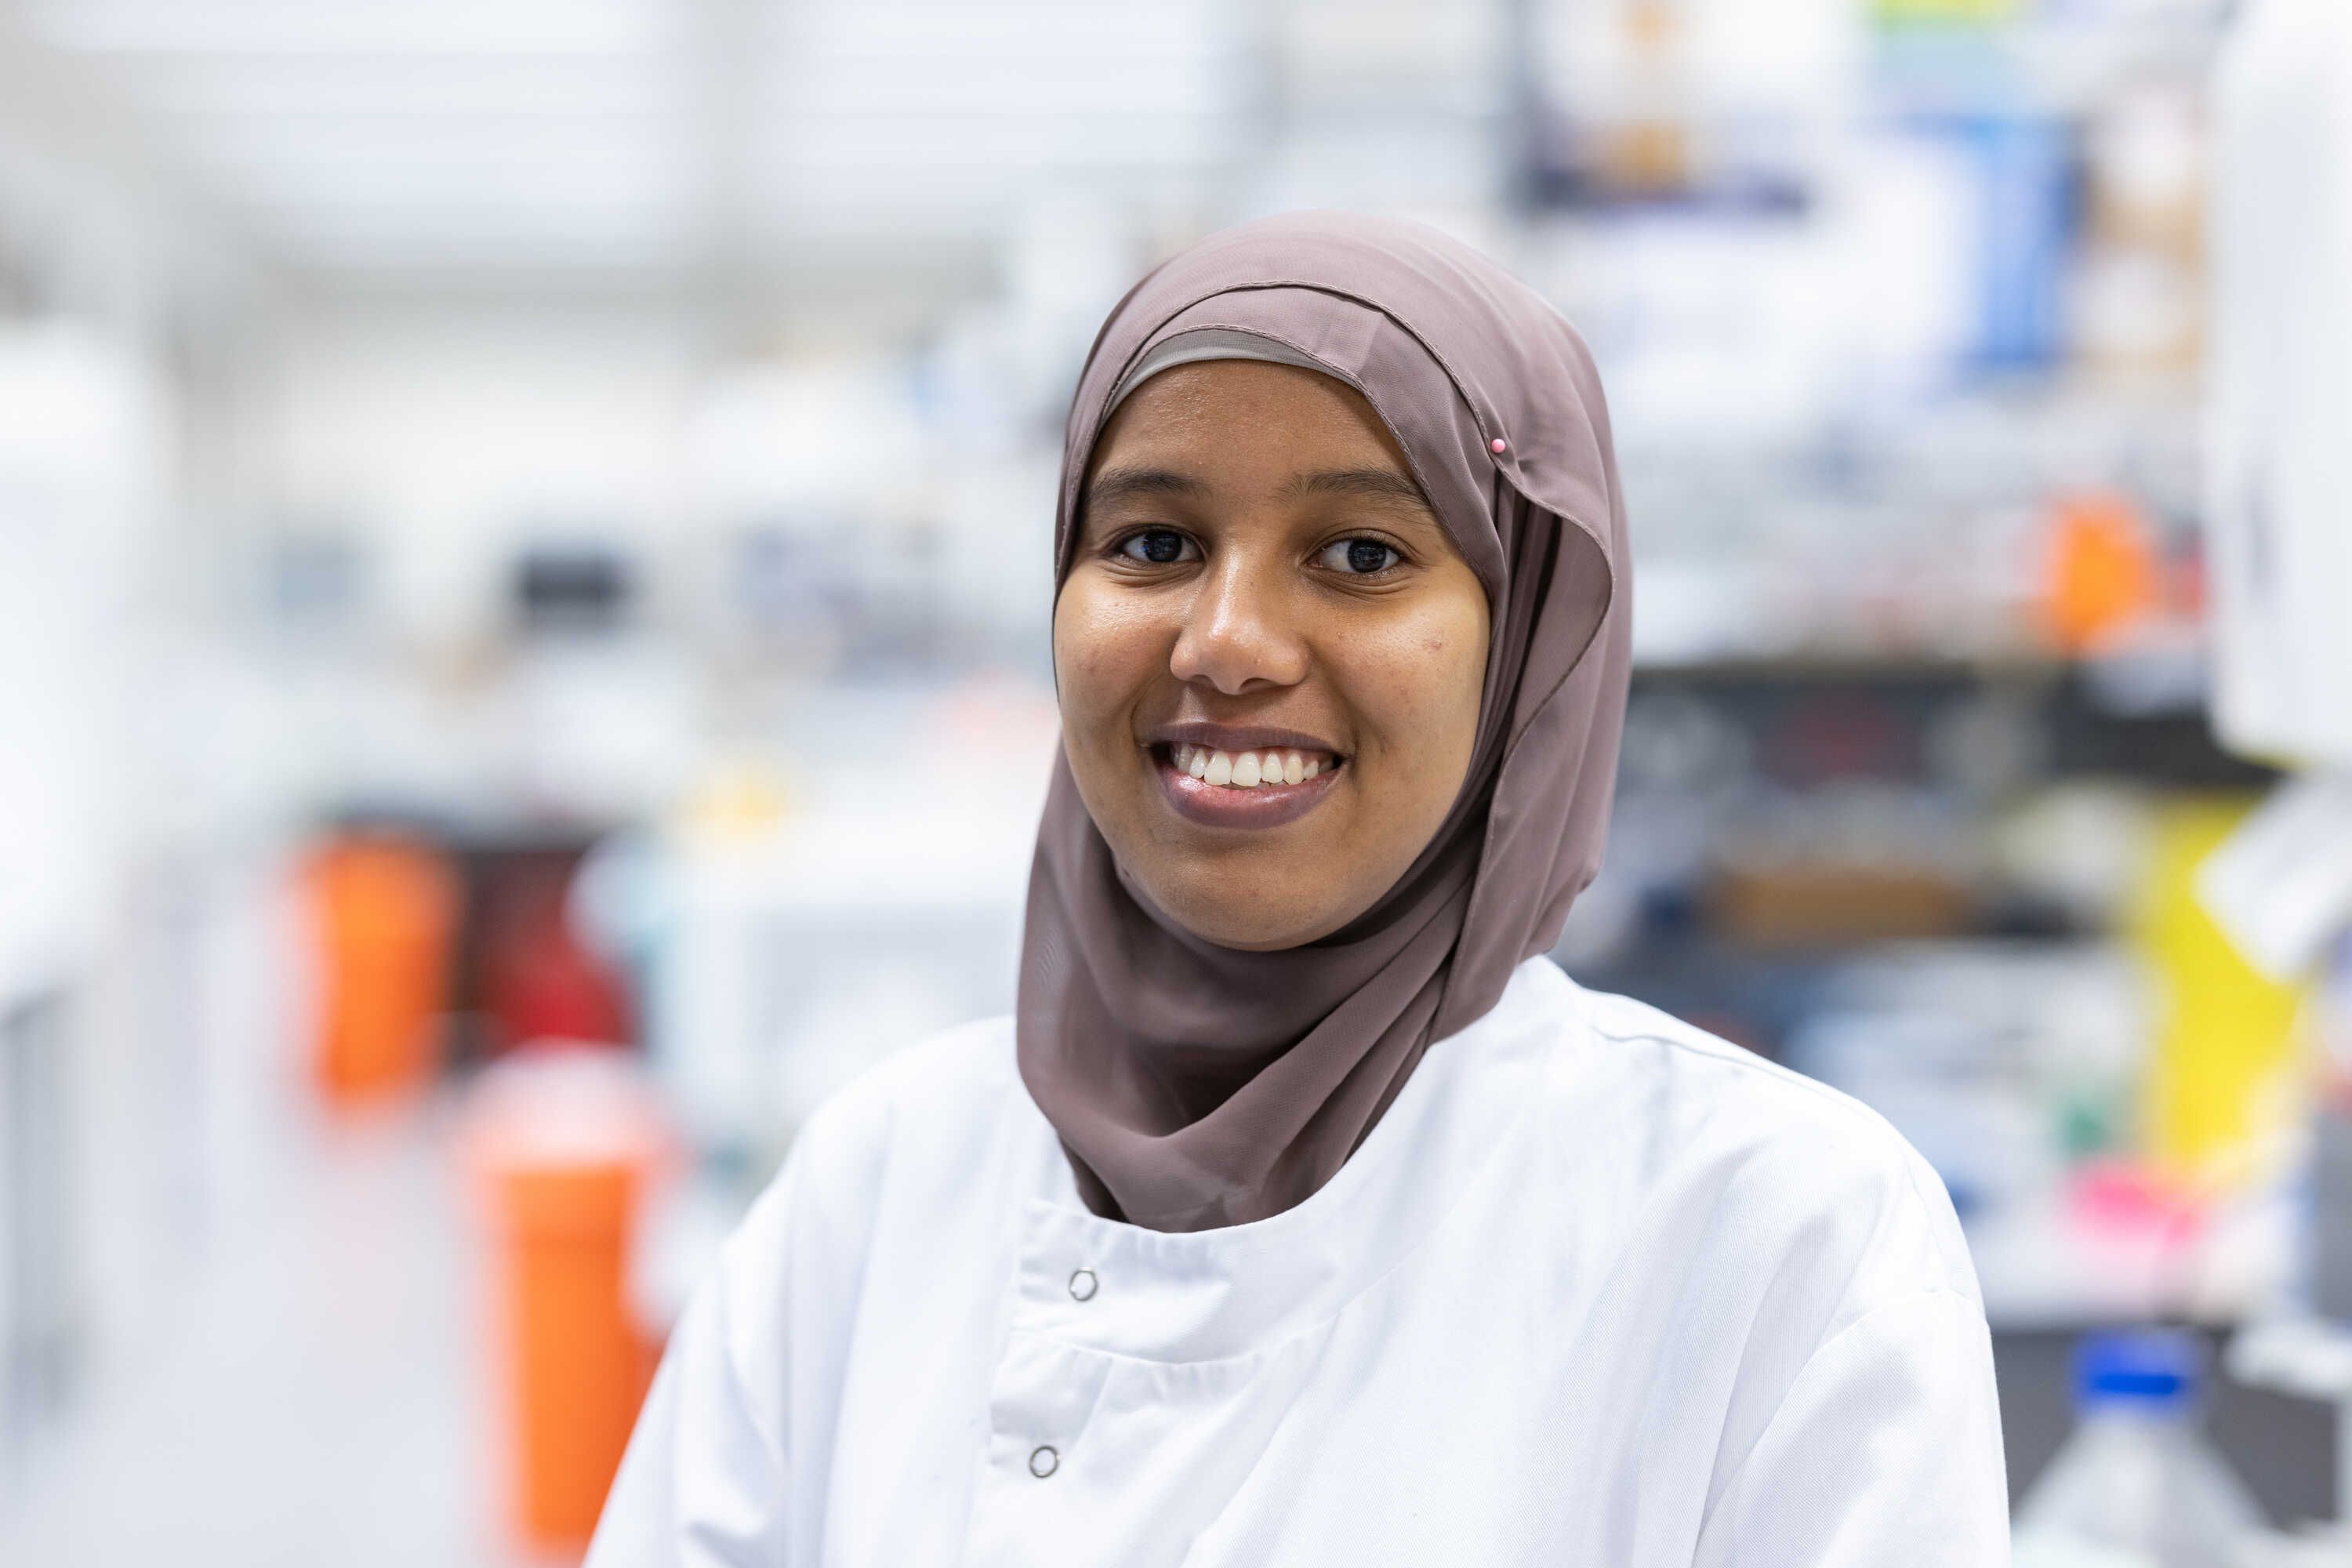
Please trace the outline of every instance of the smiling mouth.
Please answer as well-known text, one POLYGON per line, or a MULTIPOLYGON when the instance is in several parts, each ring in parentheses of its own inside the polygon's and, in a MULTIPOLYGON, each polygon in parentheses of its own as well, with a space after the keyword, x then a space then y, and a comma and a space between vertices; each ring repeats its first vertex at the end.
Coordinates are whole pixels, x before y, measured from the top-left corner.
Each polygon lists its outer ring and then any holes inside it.
POLYGON ((1301 748, 1263 747, 1231 751, 1179 742, 1150 746, 1163 798, 1175 814, 1201 827, 1263 830, 1293 822, 1318 805, 1346 770, 1347 759, 1331 752, 1301 748))
POLYGON ((1338 769, 1343 760, 1328 752, 1293 748, 1269 748, 1231 751, 1181 742, 1153 748, 1174 771, 1213 788, 1241 791, 1299 784, 1338 769))

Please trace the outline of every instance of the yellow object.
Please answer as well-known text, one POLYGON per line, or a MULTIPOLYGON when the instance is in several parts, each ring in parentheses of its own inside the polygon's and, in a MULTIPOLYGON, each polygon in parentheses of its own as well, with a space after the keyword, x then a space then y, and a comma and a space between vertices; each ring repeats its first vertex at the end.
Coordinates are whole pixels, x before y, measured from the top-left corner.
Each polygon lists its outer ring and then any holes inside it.
POLYGON ((789 813, 789 794, 772 771, 747 762, 718 767, 690 794, 685 805, 685 817, 692 828, 721 841, 754 839, 769 836, 789 813))
POLYGON ((1877 0, 1874 8, 1880 21, 1894 23, 1921 22, 1988 24, 2009 20, 2020 10, 2018 0, 1877 0))
POLYGON ((2145 1099, 2147 1152, 2159 1167, 2200 1184, 2226 1184, 2260 1163, 2262 1151, 2284 1127, 2300 1067, 2298 1021, 2305 999, 2302 988, 2267 981, 2246 963, 2195 898, 2196 869, 2230 835, 2252 805, 2249 799, 2191 796, 2159 806, 2153 815, 2153 842, 2131 920, 2131 935, 2153 965, 2160 991, 2157 1042, 2145 1099))

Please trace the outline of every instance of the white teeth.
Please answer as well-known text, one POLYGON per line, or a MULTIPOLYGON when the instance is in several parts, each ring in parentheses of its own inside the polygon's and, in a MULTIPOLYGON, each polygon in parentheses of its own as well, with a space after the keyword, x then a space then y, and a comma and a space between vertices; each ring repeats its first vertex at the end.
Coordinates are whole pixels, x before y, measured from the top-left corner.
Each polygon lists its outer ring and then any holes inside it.
POLYGON ((1321 755, 1295 749, 1230 752, 1188 743, 1172 743, 1169 754, 1176 770, 1213 786, 1246 789, 1265 785, 1296 784, 1314 778, 1336 763, 1336 759, 1327 762, 1321 755))

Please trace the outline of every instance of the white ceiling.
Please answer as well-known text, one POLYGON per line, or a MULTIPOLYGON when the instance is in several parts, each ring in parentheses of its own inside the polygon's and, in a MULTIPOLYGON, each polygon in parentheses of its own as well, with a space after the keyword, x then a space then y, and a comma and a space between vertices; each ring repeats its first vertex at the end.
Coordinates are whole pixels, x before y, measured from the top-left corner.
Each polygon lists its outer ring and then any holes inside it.
POLYGON ((1134 5, 1095 0, 0 0, 16 9, 18 28, 108 88, 166 167, 285 266, 320 272, 679 270, 714 263, 763 263, 808 247, 842 256, 929 240, 950 245, 1003 232, 1036 201, 1097 195, 1144 207, 1194 199, 1238 154, 1263 109, 1263 39, 1253 39, 1248 0, 1162 0, 1134 5))

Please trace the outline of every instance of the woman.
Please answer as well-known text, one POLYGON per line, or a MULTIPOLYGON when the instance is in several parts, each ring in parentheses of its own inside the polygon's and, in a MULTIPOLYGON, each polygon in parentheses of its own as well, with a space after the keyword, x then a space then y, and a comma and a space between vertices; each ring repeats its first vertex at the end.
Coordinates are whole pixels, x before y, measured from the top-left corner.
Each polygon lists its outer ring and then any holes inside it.
POLYGON ((592 1564, 1981 1564, 2006 1561, 2005 1495, 1987 1330, 1961 1235, 1933 1173, 1869 1110, 1633 1001, 1583 991, 1544 957, 1600 861, 1628 677, 1628 545, 1600 384, 1582 342, 1538 298, 1474 253, 1419 226, 1322 215, 1261 221, 1213 237, 1150 275, 1111 314, 1087 364, 1069 418, 1058 517, 1054 658, 1064 732, 1033 870, 1015 1017, 976 1024, 892 1059, 814 1117, 677 1330, 591 1552, 592 1564))

